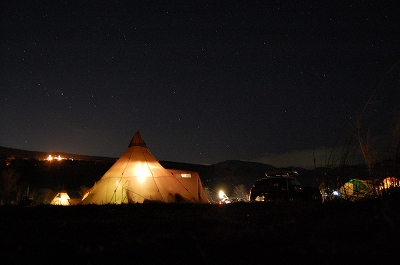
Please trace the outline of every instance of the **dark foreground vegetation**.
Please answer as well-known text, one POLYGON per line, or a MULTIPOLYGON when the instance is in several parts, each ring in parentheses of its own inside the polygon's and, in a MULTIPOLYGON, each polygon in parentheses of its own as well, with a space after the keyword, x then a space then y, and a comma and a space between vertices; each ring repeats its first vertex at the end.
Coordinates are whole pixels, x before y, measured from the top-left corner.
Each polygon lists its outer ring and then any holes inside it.
POLYGON ((208 204, 169 204, 157 203, 126 205, 51 206, 43 205, 30 207, 14 206, 0 206, 0 229, 1 257, 5 264, 209 264, 274 264, 281 263, 346 264, 351 262, 386 263, 397 260, 400 256, 400 197, 397 193, 378 198, 352 202, 337 200, 322 204, 299 202, 261 203, 235 203, 226 205, 208 204))

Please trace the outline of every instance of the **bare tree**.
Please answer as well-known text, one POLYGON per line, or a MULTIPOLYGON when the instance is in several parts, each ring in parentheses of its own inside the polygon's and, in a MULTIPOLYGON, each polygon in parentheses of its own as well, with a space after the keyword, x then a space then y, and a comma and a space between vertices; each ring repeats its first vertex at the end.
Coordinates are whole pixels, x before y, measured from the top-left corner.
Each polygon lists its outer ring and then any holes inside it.
POLYGON ((42 188, 40 189, 39 189, 35 196, 35 203, 38 204, 50 204, 50 203, 54 197, 55 195, 56 197, 57 192, 51 189, 46 188, 42 188))
POLYGON ((247 201, 249 200, 249 196, 248 192, 245 187, 245 185, 241 184, 234 187, 234 193, 237 199, 239 199, 243 201, 247 201))
POLYGON ((204 187, 204 191, 206 196, 209 201, 209 202, 213 203, 215 202, 214 197, 215 197, 215 193, 212 189, 208 187, 204 187))
POLYGON ((0 177, 0 193, 4 204, 7 205, 11 204, 13 200, 13 196, 15 200, 15 197, 17 189, 17 182, 20 176, 14 169, 9 168, 2 171, 0 177))
POLYGON ((376 150, 375 140, 373 139, 368 131, 365 137, 361 136, 360 130, 358 130, 356 135, 359 145, 360 150, 367 167, 369 177, 370 176, 372 176, 372 172, 373 166, 377 157, 376 150))

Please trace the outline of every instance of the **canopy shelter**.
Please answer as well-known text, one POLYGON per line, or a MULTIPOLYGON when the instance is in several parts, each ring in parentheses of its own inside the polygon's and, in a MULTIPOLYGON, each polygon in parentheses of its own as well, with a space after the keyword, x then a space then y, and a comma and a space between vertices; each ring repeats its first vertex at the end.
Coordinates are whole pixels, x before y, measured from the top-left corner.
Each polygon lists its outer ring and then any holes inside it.
POLYGON ((85 195, 82 200, 82 204, 112 204, 135 203, 141 203, 149 201, 174 202, 186 201, 189 202, 209 202, 205 196, 204 190, 197 172, 189 172, 177 170, 167 170, 159 163, 149 151, 139 132, 136 132, 127 149, 115 163, 91 189, 85 195))

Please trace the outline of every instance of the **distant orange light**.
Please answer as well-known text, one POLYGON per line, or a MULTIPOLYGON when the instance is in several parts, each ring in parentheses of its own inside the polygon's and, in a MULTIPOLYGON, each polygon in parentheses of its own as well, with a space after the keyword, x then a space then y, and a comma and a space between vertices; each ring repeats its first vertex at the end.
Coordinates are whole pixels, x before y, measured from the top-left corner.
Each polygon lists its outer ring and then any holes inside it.
POLYGON ((44 159, 48 161, 56 160, 59 161, 67 159, 65 158, 60 156, 60 155, 53 157, 52 155, 48 155, 47 159, 44 159))
POLYGON ((396 178, 392 176, 388 176, 390 177, 386 177, 382 182, 381 189, 383 188, 384 189, 388 189, 392 187, 399 187, 400 185, 400 181, 396 178))

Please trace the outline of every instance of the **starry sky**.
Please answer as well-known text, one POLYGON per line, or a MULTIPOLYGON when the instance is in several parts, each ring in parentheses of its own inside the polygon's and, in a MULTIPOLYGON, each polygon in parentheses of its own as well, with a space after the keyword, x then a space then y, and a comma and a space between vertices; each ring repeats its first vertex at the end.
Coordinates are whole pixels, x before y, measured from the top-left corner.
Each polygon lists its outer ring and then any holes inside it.
POLYGON ((313 151, 318 153, 318 163, 322 164, 325 151, 333 147, 346 126, 359 115, 371 95, 379 101, 373 106, 380 129, 389 124, 399 103, 398 69, 395 64, 400 60, 400 10, 396 1, 1 1, 0 70, 0 146, 29 150, 118 157, 125 151, 136 130, 140 132, 150 151, 159 160, 203 164, 210 164, 232 159, 263 162, 276 166, 311 166, 313 151))

